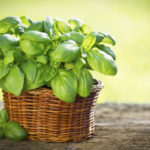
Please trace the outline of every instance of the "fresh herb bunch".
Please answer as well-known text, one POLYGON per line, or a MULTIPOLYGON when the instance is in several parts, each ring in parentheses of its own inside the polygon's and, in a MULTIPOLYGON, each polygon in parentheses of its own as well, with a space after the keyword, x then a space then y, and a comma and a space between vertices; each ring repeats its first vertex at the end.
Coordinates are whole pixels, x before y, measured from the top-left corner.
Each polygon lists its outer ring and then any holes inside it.
POLYGON ((114 52, 109 47, 104 45, 105 43, 115 45, 115 41, 113 37, 107 33, 97 32, 93 32, 91 28, 82 22, 80 19, 76 18, 69 19, 68 24, 59 19, 54 19, 50 17, 46 17, 44 21, 34 21, 29 18, 24 16, 19 18, 19 17, 10 16, 0 20, 0 88, 17 96, 19 96, 22 91, 26 91, 45 86, 51 87, 55 95, 63 101, 68 102, 73 102, 77 94, 83 97, 89 96, 92 88, 93 83, 93 79, 91 74, 88 70, 93 70, 97 71, 106 75, 115 75, 117 72, 117 67, 115 63, 116 56, 114 52))
POLYGON ((9 121, 9 119, 7 111, 3 108, 0 112, 0 138, 1 140, 4 136, 13 141, 15 141, 15 142, 24 140, 27 136, 27 133, 23 127, 18 124, 18 123, 13 121, 9 121))

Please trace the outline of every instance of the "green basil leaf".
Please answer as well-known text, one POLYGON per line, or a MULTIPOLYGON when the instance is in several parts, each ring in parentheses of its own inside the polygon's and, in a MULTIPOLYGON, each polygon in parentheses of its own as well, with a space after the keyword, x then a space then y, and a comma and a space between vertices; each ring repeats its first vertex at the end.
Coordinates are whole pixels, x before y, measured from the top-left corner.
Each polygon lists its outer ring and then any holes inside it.
POLYGON ((6 47, 2 49, 3 51, 4 57, 4 61, 7 61, 4 63, 8 64, 14 61, 14 62, 18 64, 19 62, 19 64, 24 62, 25 56, 20 47, 16 46, 18 47, 14 46, 10 46, 6 47))
POLYGON ((46 33, 35 31, 28 31, 24 33, 21 36, 20 45, 25 54, 29 56, 35 56, 42 55, 46 49, 46 48, 50 42, 50 39, 46 33))
POLYGON ((17 65, 14 65, 10 70, 8 74, 3 78, 4 86, 6 87, 7 91, 15 95, 15 96, 19 96, 23 88, 24 82, 24 75, 23 73, 17 65))
POLYGON ((81 45, 83 41, 84 37, 82 34, 78 32, 73 31, 71 32, 70 33, 70 40, 72 40, 81 45))
POLYGON ((1 35, 0 36, 0 48, 3 48, 11 46, 17 46, 19 41, 19 39, 9 34, 3 34, 1 35))
POLYGON ((96 41, 96 36, 95 32, 90 32, 84 39, 82 45, 83 49, 87 51, 91 49, 95 43, 96 41))
POLYGON ((14 60, 13 51, 8 51, 4 58, 4 62, 6 65, 14 62, 14 60))
POLYGON ((33 22, 30 18, 26 16, 24 16, 20 17, 20 18, 23 24, 27 25, 25 26, 30 26, 31 22, 32 24, 33 22))
POLYGON ((108 75, 115 75, 117 72, 117 67, 114 61, 111 56, 99 50, 93 50, 89 52, 87 58, 89 64, 94 70, 102 73, 108 75))
POLYGON ((17 142, 24 140, 27 136, 27 134, 24 128, 21 127, 18 123, 13 121, 9 121, 9 123, 8 121, 4 127, 4 131, 5 137, 6 137, 11 140, 17 142))
POLYGON ((106 43, 110 44, 115 45, 116 43, 115 39, 109 34, 108 33, 104 33, 98 32, 104 36, 104 38, 102 42, 105 43, 106 43))
POLYGON ((61 41, 72 40, 76 42, 76 43, 81 45, 83 41, 84 37, 81 33, 73 31, 72 31, 68 33, 66 33, 64 34, 59 37, 59 38, 61 41))
POLYGON ((43 65, 41 65, 36 68, 36 72, 35 79, 31 81, 29 80, 25 80, 24 88, 22 88, 26 91, 41 87, 42 86, 46 83, 45 80, 44 76, 45 68, 44 69, 43 65))
POLYGON ((10 67, 9 69, 9 65, 7 65, 3 62, 0 62, 0 79, 1 79, 8 74, 10 67))
POLYGON ((75 63, 75 67, 79 69, 81 69, 86 63, 86 61, 82 58, 78 58, 75 63))
POLYGON ((28 60, 21 65, 21 69, 22 69, 25 75, 25 80, 30 80, 28 81, 34 82, 36 74, 36 63, 32 60, 28 60))
POLYGON ((47 16, 45 19, 44 24, 44 31, 49 35, 51 30, 55 29, 54 28, 54 21, 51 17, 47 16))
POLYGON ((47 64, 48 62, 48 56, 40 55, 42 56, 38 56, 36 59, 36 63, 37 62, 44 64, 47 64))
POLYGON ((34 21, 34 23, 33 21, 27 29, 27 31, 38 31, 43 32, 43 21, 34 21))
POLYGON ((15 29, 15 33, 16 35, 20 35, 24 33, 25 32, 27 28, 24 24, 21 23, 17 25, 15 29))
POLYGON ((0 21, 0 34, 7 33, 8 33, 20 23, 21 23, 21 22, 20 18, 14 16, 10 16, 5 18, 1 20, 0 21))
POLYGON ((63 70, 59 70, 59 73, 52 79, 51 84, 53 91, 56 96, 63 101, 71 103, 72 102, 75 100, 77 89, 77 80, 74 74, 70 71, 63 70))
POLYGON ((28 40, 38 42, 42 42, 48 44, 50 40, 49 36, 47 36, 49 35, 43 32, 35 31, 28 31, 23 34, 22 35, 20 38, 22 40, 28 40))
POLYGON ((8 115, 7 111, 3 108, 0 112, 0 127, 1 127, 8 122, 8 115))
POLYGON ((98 32, 95 32, 96 36, 96 44, 98 44, 103 41, 104 37, 103 35, 98 32))
POLYGON ((71 25, 72 29, 73 29, 78 26, 80 27, 84 24, 83 23, 79 18, 72 18, 68 20, 68 23, 71 25))
POLYGON ((88 97, 90 95, 93 84, 93 79, 91 73, 85 68, 83 68, 80 72, 80 76, 78 78, 78 86, 77 91, 78 95, 80 95, 82 97, 88 97))
POLYGON ((75 60, 80 54, 80 50, 76 43, 77 42, 75 42, 71 40, 67 41, 66 41, 61 44, 52 52, 51 53, 51 59, 52 59, 56 62, 71 62, 75 60))
POLYGON ((74 63, 72 62, 68 62, 70 63, 65 63, 64 67, 68 70, 75 68, 74 67, 74 63))
POLYGON ((81 26, 77 26, 77 32, 79 30, 82 34, 86 35, 90 33, 91 31, 92 33, 92 30, 88 25, 84 24, 80 27, 81 26))
POLYGON ((102 44, 101 45, 97 45, 97 48, 102 51, 106 53, 111 56, 114 60, 116 60, 116 56, 113 50, 109 49, 111 48, 106 46, 102 44))
POLYGON ((63 34, 71 31, 71 30, 70 26, 66 23, 60 20, 56 20, 56 25, 59 31, 59 32, 63 34))

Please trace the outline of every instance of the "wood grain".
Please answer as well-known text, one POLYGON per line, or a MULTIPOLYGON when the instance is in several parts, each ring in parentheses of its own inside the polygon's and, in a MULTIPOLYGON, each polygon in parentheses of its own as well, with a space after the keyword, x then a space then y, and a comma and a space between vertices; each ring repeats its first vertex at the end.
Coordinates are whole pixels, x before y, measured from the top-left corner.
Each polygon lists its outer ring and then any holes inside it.
POLYGON ((150 105, 148 104, 120 104, 109 103, 105 104, 97 105, 96 118, 96 133, 94 137, 86 141, 84 141, 80 143, 49 143, 30 141, 26 141, 15 143, 10 141, 6 139, 0 140, 0 150, 150 150, 150 105))

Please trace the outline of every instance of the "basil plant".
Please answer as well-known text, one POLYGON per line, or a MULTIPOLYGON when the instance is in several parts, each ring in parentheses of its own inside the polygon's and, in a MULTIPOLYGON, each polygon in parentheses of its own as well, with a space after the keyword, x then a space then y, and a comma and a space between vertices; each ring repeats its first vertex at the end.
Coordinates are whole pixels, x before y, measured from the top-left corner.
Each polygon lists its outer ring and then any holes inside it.
POLYGON ((0 20, 0 86, 4 91, 9 92, 16 96, 20 95, 22 91, 27 91, 44 86, 52 89, 54 93, 57 97, 63 101, 72 103, 75 99, 76 95, 83 97, 89 97, 93 84, 93 78, 90 72, 92 70, 99 72, 106 75, 115 75, 117 72, 117 67, 115 63, 116 56, 112 49, 107 45, 115 45, 115 41, 113 37, 107 33, 97 32, 93 31, 88 25, 84 24, 81 20, 77 18, 73 18, 69 19, 67 23, 59 19, 48 17, 41 21, 34 21, 29 18, 24 16, 19 18, 19 17, 10 16, 0 20))

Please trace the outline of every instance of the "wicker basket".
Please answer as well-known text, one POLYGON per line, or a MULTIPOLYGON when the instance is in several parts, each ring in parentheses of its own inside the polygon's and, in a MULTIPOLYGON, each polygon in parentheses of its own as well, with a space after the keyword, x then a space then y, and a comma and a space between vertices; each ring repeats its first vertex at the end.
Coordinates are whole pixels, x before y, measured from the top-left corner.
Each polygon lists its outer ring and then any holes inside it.
POLYGON ((4 92, 4 103, 9 115, 10 120, 16 121, 25 128, 28 134, 28 139, 37 141, 52 142, 58 142, 75 141, 73 142, 81 141, 93 136, 94 132, 94 113, 96 101, 100 90, 103 86, 102 82, 98 81, 93 87, 92 91, 89 97, 85 98, 77 97, 74 103, 66 103, 58 99, 53 93, 51 89, 45 88, 41 88, 26 92, 22 92, 21 96, 17 97, 9 93, 4 92))

